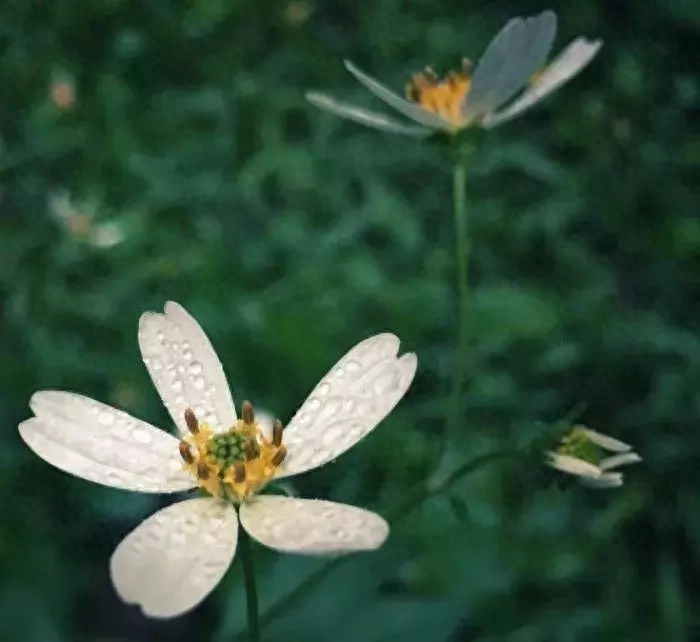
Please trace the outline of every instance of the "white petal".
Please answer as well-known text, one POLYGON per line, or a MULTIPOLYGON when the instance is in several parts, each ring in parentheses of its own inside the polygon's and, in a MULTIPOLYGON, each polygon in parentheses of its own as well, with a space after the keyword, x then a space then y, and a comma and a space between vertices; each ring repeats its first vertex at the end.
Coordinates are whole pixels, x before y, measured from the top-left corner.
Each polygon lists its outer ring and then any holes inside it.
POLYGON ((110 559, 110 573, 115 589, 123 601, 140 606, 145 614, 152 617, 167 618, 179 615, 194 607, 208 595, 223 577, 235 554, 238 533, 236 510, 231 504, 210 498, 195 498, 174 504, 155 513, 144 521, 120 542, 110 559))
POLYGON ((593 430, 585 428, 581 428, 582 431, 590 441, 604 449, 614 452, 626 452, 630 450, 632 446, 613 438, 593 430))
POLYGON ((61 470, 94 482, 117 488, 142 492, 173 492, 187 490, 195 486, 193 477, 183 469, 178 449, 178 440, 162 430, 102 403, 74 393, 57 391, 43 391, 33 394, 30 405, 36 416, 21 423, 18 429, 24 442, 38 455, 61 470))
POLYGON ((548 455, 547 463, 552 467, 563 472, 583 477, 589 477, 596 478, 601 476, 601 471, 597 466, 578 458, 551 452, 548 455))
POLYGON ((337 457, 369 433, 393 408, 405 393, 414 377, 417 361, 415 354, 409 353, 397 358, 399 339, 391 334, 380 334, 367 339, 354 347, 329 371, 314 389, 284 430, 284 441, 289 451, 278 476, 297 474, 322 465, 337 457))
POLYGON ((415 103, 405 100, 373 78, 362 72, 349 61, 345 61, 345 66, 355 77, 360 82, 369 90, 390 106, 395 109, 408 118, 428 128, 446 131, 454 131, 454 126, 442 118, 424 109, 415 103))
POLYGON ((607 471, 620 466, 641 462, 642 458, 637 453, 631 452, 627 452, 602 459, 599 463, 599 468, 604 471, 607 471))
POLYGON ((581 478, 581 482, 585 485, 594 488, 611 488, 623 486, 623 477, 621 473, 605 473, 596 478, 584 477, 581 478))
POLYGON ((377 549, 388 537, 389 527, 385 520, 375 513, 352 506, 321 500, 301 499, 269 495, 258 495, 251 502, 241 505, 240 512, 241 523, 251 536, 266 546, 280 551, 307 554, 334 554, 377 549))
POLYGON ((163 402, 181 433, 187 432, 184 414, 186 408, 192 408, 197 418, 217 431, 228 430, 236 420, 236 413, 231 393, 221 364, 209 340, 197 322, 178 303, 168 302, 165 307, 165 314, 148 312, 141 315, 138 337, 143 359, 163 402))
POLYGON ((522 95, 503 110, 495 114, 487 116, 484 121, 484 126, 493 127, 501 124, 520 114, 534 105, 554 91, 582 70, 594 57, 602 45, 602 41, 594 41, 590 42, 583 38, 577 38, 564 49, 546 68, 541 75, 522 95))
POLYGON ((492 40, 480 60, 473 76, 470 89, 463 106, 463 113, 466 118, 472 119, 498 108, 520 90, 537 69, 544 63, 551 48, 556 32, 556 15, 551 11, 545 11, 537 16, 525 19, 517 18, 510 20, 492 40))
POLYGON ((325 94, 314 92, 306 92, 306 99, 317 107, 366 126, 393 133, 415 136, 425 136, 431 133, 430 130, 420 127, 405 125, 396 120, 379 113, 337 100, 325 94))

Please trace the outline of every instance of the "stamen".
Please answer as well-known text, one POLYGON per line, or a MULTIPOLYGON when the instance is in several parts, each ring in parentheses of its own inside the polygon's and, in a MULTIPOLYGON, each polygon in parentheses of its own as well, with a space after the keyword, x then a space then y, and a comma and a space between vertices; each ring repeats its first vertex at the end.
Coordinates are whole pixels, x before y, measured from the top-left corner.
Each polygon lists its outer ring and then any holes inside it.
POLYGON ((192 434, 197 434, 199 431, 199 424, 197 419, 192 409, 188 407, 185 411, 184 415, 187 426, 189 430, 192 434))
POLYGON ((192 464, 194 461, 194 457, 191 451, 190 446, 186 441, 182 440, 179 444, 179 451, 182 458, 187 464, 192 464))
POLYGON ((249 426, 253 425, 255 420, 254 412, 252 404, 248 400, 243 401, 242 408, 242 417, 245 424, 249 426))
POLYGON ((233 464, 234 470, 234 481, 237 483, 242 483, 246 478, 246 470, 245 466, 243 462, 238 461, 233 464))
POLYGON ((284 460, 287 454, 287 448, 283 443, 275 454, 271 459, 270 462, 273 466, 279 466, 284 460))
POLYGON ((252 460, 257 459, 260 455, 260 447, 256 438, 250 438, 246 443, 244 451, 247 460, 252 460))
POLYGON ((200 460, 197 465, 197 475, 200 479, 205 480, 209 479, 210 473, 209 467, 205 461, 200 460))
POLYGON ((279 447, 282 443, 283 436, 283 432, 284 428, 282 423, 279 419, 275 419, 273 426, 273 431, 272 440, 272 444, 279 447))

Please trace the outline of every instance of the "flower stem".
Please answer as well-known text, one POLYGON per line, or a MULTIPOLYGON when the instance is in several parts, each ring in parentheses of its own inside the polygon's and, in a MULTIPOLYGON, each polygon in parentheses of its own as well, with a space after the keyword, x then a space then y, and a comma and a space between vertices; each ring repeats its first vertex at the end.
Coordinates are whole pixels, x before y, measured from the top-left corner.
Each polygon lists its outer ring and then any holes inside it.
POLYGON ((249 642, 260 642, 260 630, 257 589, 256 584, 252 550, 250 537, 243 527, 239 527, 239 549, 243 565, 244 583, 246 595, 247 625, 249 642))
POLYGON ((466 161, 463 156, 456 161, 453 171, 453 209, 457 271, 458 297, 458 317, 456 361, 453 374, 451 407, 447 425, 447 439, 453 438, 461 413, 461 395, 463 383, 468 339, 467 326, 467 320, 469 285, 468 281, 470 248, 467 220, 466 195, 466 161))
MULTIPOLYGON (((392 527, 396 525, 426 500, 447 490, 460 479, 480 469, 488 463, 517 455, 514 450, 497 450, 474 458, 461 465, 439 483, 433 486, 425 486, 409 497, 388 515, 388 520, 392 527)), ((263 626, 283 615, 301 601, 306 594, 316 588, 327 576, 350 560, 350 555, 330 560, 306 578, 291 591, 281 598, 262 614, 261 621, 263 626)), ((234 638, 235 642, 243 639, 243 632, 234 638)))

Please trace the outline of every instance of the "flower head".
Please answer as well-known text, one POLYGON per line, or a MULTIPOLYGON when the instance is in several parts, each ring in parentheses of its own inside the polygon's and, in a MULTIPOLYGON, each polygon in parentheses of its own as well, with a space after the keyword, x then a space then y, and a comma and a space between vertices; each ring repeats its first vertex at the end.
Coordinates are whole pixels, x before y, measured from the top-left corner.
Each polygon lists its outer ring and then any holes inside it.
POLYGON ((470 62, 465 59, 460 70, 450 72, 442 79, 430 68, 414 75, 407 84, 405 100, 346 60, 345 66, 368 90, 418 126, 411 125, 370 110, 339 101, 323 93, 309 92, 306 98, 314 105, 361 124, 397 133, 423 137, 436 131, 454 134, 470 126, 494 127, 522 113, 580 72, 596 54, 603 42, 576 38, 547 66, 543 66, 552 46, 556 32, 556 15, 551 11, 546 11, 537 16, 511 19, 492 40, 472 74, 470 62))
POLYGON ((620 487, 623 482, 623 474, 614 470, 620 466, 642 461, 641 457, 631 450, 631 446, 608 436, 581 426, 575 426, 562 440, 557 450, 547 453, 547 464, 556 469, 579 477, 584 484, 597 488, 620 487), (610 456, 605 455, 606 451, 614 453, 610 456))
POLYGON ((111 557, 110 570, 115 588, 124 601, 140 605, 146 615, 169 618, 193 608, 216 586, 230 564, 236 551, 238 523, 262 544, 281 551, 314 554, 334 554, 378 548, 388 535, 388 524, 379 516, 363 509, 327 501, 258 494, 269 481, 305 472, 330 462, 365 436, 387 415, 406 392, 416 371, 416 356, 410 352, 398 357, 399 340, 392 334, 375 335, 353 347, 324 377, 286 426, 256 414, 251 404, 244 401, 239 419, 222 366, 202 328, 180 305, 169 301, 163 314, 145 313, 140 320, 138 337, 143 359, 157 389, 180 434, 179 439, 121 411, 75 393, 44 390, 33 395, 30 404, 34 416, 18 426, 22 439, 36 454, 58 468, 88 480, 116 488, 149 493, 173 493, 199 487, 209 495, 177 502, 153 514, 122 540, 111 557))

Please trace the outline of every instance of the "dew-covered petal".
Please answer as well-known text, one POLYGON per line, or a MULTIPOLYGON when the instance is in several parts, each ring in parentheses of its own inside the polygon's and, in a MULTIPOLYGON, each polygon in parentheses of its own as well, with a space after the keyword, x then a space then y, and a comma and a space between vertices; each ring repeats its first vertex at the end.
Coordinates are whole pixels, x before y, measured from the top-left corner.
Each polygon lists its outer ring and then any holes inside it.
POLYGON ((581 427, 582 433, 593 443, 609 451, 621 453, 631 450, 631 446, 623 442, 593 430, 581 427))
POLYGON ((117 594, 127 603, 139 605, 147 616, 162 618, 175 617, 193 608, 209 594, 223 577, 235 554, 238 533, 236 510, 231 504, 210 498, 194 498, 171 505, 150 516, 120 542, 110 559, 110 574, 117 594))
POLYGON ((363 341, 350 350, 320 381, 284 430, 284 441, 288 450, 287 456, 277 475, 281 477, 299 473, 321 466, 340 455, 365 436, 390 412, 406 392, 415 374, 417 359, 415 354, 407 353, 397 358, 399 340, 395 335, 386 333, 374 336, 363 341))
POLYGON ((637 453, 631 452, 627 452, 602 459, 599 463, 599 468, 604 471, 606 471, 625 465, 641 462, 642 458, 637 453))
POLYGON ((510 20, 492 40, 480 60, 473 75, 470 91, 465 99, 462 111, 466 119, 473 119, 496 109, 513 96, 544 63, 551 48, 556 32, 556 15, 551 11, 546 11, 536 16, 525 19, 517 18, 510 20))
POLYGON ((589 487, 602 489, 605 488, 613 488, 623 486, 623 477, 621 473, 614 472, 602 473, 599 477, 594 478, 590 477, 581 477, 581 483, 589 487))
POLYGON ((556 469, 576 476, 597 478, 601 476, 601 472, 600 468, 584 460, 574 457, 552 452, 548 452, 547 464, 556 469))
POLYGON ((487 115, 483 124, 487 127, 493 127, 501 124, 524 112, 557 89, 582 70, 593 58, 597 53, 602 45, 602 40, 589 41, 584 38, 577 38, 566 47, 545 69, 536 81, 513 102, 504 109, 494 114, 487 115))
POLYGON ((389 532, 389 526, 383 518, 372 512, 352 506, 321 500, 292 498, 272 495, 259 495, 240 507, 241 524, 251 536, 267 547, 285 552, 322 555, 327 554, 337 554, 376 549, 384 542, 389 532))
POLYGON ((345 66, 355 77, 358 81, 379 98, 390 106, 395 109, 408 118, 428 128, 441 130, 450 132, 454 130, 454 125, 414 103, 406 100, 380 83, 376 80, 361 71, 349 61, 345 61, 345 66))
POLYGON ((121 489, 143 492, 173 492, 187 490, 195 486, 193 477, 183 469, 178 450, 178 440, 167 433, 126 413, 94 400, 74 393, 58 391, 39 391, 32 396, 30 406, 36 416, 21 423, 18 430, 24 442, 39 456, 57 468, 90 481, 121 489))
POLYGON ((379 113, 337 100, 328 95, 316 92, 307 92, 305 96, 310 103, 319 108, 354 122, 388 132, 419 137, 427 136, 431 131, 422 127, 411 126, 403 124, 396 120, 379 113))
POLYGON ((192 408, 198 420, 206 423, 216 432, 229 429, 236 420, 236 413, 230 389, 221 364, 209 340, 195 319, 176 302, 167 302, 164 314, 149 312, 144 313, 140 319, 138 337, 143 359, 165 406, 182 434, 188 431, 183 414, 188 407, 192 408))

